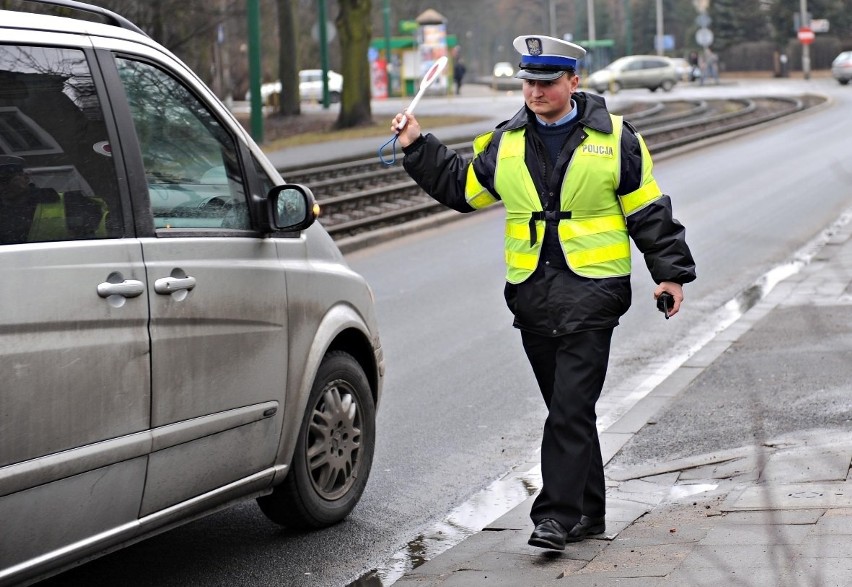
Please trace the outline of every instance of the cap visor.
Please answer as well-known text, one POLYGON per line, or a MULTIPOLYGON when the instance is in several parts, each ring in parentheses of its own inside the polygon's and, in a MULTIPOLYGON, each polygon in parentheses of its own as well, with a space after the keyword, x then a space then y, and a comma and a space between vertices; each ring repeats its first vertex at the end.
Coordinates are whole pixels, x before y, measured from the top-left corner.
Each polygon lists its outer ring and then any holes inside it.
POLYGON ((563 70, 551 71, 538 70, 522 69, 516 73, 514 77, 520 79, 524 79, 546 81, 551 81, 559 78, 567 72, 563 70))

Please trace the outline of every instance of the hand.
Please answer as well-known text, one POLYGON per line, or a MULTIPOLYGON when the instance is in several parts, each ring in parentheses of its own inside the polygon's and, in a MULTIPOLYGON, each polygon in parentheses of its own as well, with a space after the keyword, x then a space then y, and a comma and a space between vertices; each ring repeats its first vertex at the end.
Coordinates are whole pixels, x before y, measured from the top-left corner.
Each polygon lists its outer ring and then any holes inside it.
POLYGON ((393 118, 391 128, 392 132, 398 135, 400 144, 403 148, 408 146, 420 137, 421 133, 421 128, 418 121, 412 114, 403 113, 399 113, 393 118), (405 125, 401 130, 399 127, 404 117, 406 120, 405 125))
POLYGON ((668 317, 671 317, 677 314, 684 298, 681 284, 673 282, 661 282, 654 291, 654 298, 656 301, 663 292, 666 292, 672 295, 674 301, 671 309, 668 313, 668 317))

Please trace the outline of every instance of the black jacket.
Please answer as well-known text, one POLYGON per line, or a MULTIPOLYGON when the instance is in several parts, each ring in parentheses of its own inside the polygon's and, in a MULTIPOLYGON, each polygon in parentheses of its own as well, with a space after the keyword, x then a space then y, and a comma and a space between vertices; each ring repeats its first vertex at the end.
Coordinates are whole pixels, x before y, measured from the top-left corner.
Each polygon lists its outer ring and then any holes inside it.
MULTIPOLYGON (((518 285, 507 283, 505 293, 507 304, 515 316, 515 327, 545 335, 561 335, 583 330, 614 327, 631 304, 630 276, 599 279, 589 279, 577 275, 567 267, 556 234, 556 224, 548 224, 538 269, 526 280, 518 285)), ((500 124, 490 145, 471 163, 480 183, 499 199, 499 194, 494 188, 498 132, 526 127, 526 162, 546 210, 549 195, 559 193, 562 180, 574 151, 586 137, 585 127, 611 134, 612 123, 603 98, 577 91, 573 97, 578 107, 577 123, 553 167, 541 155, 543 148, 535 130, 537 125, 533 113, 524 106, 513 118, 500 124)), ((670 197, 666 195, 627 217, 628 232, 640 251, 655 282, 670 281, 683 284, 695 280, 695 264, 685 240, 685 228, 673 217, 670 197)), ((434 199, 461 213, 475 210, 464 200, 468 162, 431 135, 425 135, 404 149, 404 169, 434 199)), ((642 157, 635 129, 625 121, 621 144, 621 181, 618 194, 632 193, 642 184, 642 157)))

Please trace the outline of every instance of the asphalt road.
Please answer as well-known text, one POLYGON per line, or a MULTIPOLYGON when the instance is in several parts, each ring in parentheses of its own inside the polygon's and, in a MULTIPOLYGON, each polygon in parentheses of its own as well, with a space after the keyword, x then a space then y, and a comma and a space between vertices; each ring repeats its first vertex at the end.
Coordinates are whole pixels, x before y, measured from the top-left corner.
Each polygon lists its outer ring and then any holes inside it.
MULTIPOLYGON (((351 265, 366 276, 375 290, 388 371, 383 402, 379 410, 378 446, 372 474, 361 503, 345 523, 313 534, 290 534, 267 521, 251 501, 127 548, 48 581, 44 585, 266 585, 341 587, 372 568, 386 566, 392 555, 515 465, 535 458, 544 410, 502 296, 502 222, 499 210, 483 212, 444 226, 348 255, 351 265)), ((645 377, 649 365, 661 358, 687 349, 718 324, 723 305, 774 267, 789 260, 851 205, 852 164, 848 163, 848 138, 852 133, 852 91, 825 80, 813 80, 810 85, 831 94, 836 102, 832 107, 690 152, 658 159, 655 172, 659 183, 674 198, 675 214, 684 224, 698 264, 699 281, 686 287, 686 304, 675 320, 663 321, 650 298, 653 286, 639 258, 635 260, 634 305, 616 332, 607 390, 645 377)), ((673 438, 693 425, 686 416, 671 424, 673 438)), ((641 445, 643 459, 672 448, 641 445)), ((721 417, 737 405, 713 405, 721 417)), ((708 447, 693 447, 701 453, 720 441, 707 439, 708 447)), ((739 89, 719 87, 702 91, 733 92, 739 89)))

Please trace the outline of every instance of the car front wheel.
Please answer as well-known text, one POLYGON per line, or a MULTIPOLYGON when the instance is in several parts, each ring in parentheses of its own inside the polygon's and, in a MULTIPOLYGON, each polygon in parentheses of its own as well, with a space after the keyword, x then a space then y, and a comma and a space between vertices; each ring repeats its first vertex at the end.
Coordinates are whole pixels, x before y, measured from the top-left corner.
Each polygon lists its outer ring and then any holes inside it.
POLYGON ((675 84, 672 80, 664 80, 661 85, 662 89, 666 92, 668 92, 672 90, 675 84))
POLYGON ((323 528, 343 520, 353 509, 361 497, 371 468, 375 444, 375 406, 367 378, 358 362, 348 353, 335 351, 328 354, 320 365, 300 431, 290 472, 280 486, 276 487, 272 493, 257 500, 262 512, 274 522, 295 529, 323 528))

